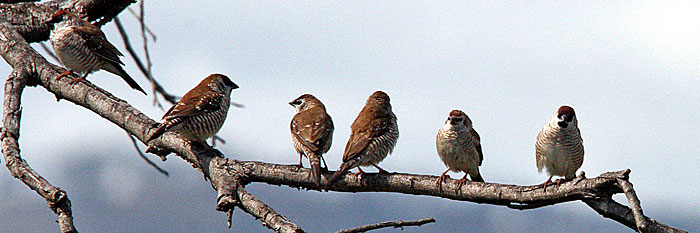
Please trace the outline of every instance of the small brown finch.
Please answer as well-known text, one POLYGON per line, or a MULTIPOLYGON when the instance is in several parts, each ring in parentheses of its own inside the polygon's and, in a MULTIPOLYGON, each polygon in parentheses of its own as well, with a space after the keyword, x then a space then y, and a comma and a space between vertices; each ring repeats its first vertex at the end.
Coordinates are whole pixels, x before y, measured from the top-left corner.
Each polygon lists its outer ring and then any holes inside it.
POLYGON ((168 131, 176 131, 189 140, 201 142, 206 145, 205 140, 217 133, 225 121, 230 104, 230 95, 232 90, 239 87, 226 76, 221 74, 212 74, 207 77, 194 88, 187 93, 174 105, 163 116, 164 121, 146 141, 146 143, 160 136, 168 131))
POLYGON ((479 134, 473 129, 472 122, 468 116, 463 112, 459 110, 452 110, 448 118, 442 127, 438 132, 436 139, 436 146, 439 157, 448 168, 440 177, 437 182, 440 191, 442 188, 442 183, 446 177, 446 173, 451 170, 457 172, 465 172, 464 177, 459 180, 456 190, 459 190, 466 181, 467 174, 471 177, 472 181, 484 182, 479 171, 479 167, 482 163, 483 157, 479 134))
POLYGON ((325 187, 329 187, 346 172, 351 169, 357 167, 359 171, 356 175, 360 175, 364 173, 359 166, 373 166, 377 168, 381 174, 387 172, 376 165, 386 158, 388 154, 392 152, 399 136, 397 123, 397 119, 392 110, 389 96, 385 93, 381 91, 375 91, 368 99, 365 105, 351 126, 351 134, 346 146, 343 158, 343 162, 339 168, 328 181, 325 187))
MULTIPOLYGON (((575 176, 575 172, 582 166, 584 154, 584 150, 576 116, 573 108, 562 105, 540 132, 537 137, 536 148, 536 161, 539 173, 544 167, 550 175, 549 179, 543 184, 544 189, 551 181, 552 176, 562 176, 567 180, 572 180, 575 176)), ((560 178, 557 183, 562 183, 560 178)))
POLYGON ((81 74, 81 78, 72 80, 71 84, 81 80, 85 80, 87 75, 98 70, 102 69, 114 74, 118 75, 133 88, 145 94, 146 93, 126 72, 122 67, 123 63, 121 62, 119 57, 124 55, 117 48, 108 41, 100 28, 80 18, 76 15, 70 12, 63 10, 58 10, 47 23, 52 28, 49 38, 55 53, 63 65, 67 67, 69 71, 62 73, 58 78, 65 76, 74 72, 81 74))
POLYGON ((320 163, 323 158, 322 155, 328 151, 331 146, 334 127, 332 119, 326 112, 325 105, 311 94, 305 94, 288 103, 295 108, 296 112, 290 124, 290 128, 295 150, 299 153, 300 157, 299 166, 302 167, 302 155, 309 159, 311 168, 313 181, 317 187, 320 187, 321 173, 321 168, 320 163))

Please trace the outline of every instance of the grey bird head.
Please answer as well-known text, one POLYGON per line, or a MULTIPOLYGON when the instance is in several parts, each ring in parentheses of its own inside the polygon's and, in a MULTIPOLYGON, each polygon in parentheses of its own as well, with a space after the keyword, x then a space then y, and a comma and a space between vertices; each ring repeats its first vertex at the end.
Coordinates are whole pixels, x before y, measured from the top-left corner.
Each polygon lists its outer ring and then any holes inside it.
POLYGON ((562 128, 567 128, 570 126, 574 127, 578 124, 577 123, 575 112, 573 108, 569 106, 564 105, 559 108, 557 112, 557 125, 562 128))

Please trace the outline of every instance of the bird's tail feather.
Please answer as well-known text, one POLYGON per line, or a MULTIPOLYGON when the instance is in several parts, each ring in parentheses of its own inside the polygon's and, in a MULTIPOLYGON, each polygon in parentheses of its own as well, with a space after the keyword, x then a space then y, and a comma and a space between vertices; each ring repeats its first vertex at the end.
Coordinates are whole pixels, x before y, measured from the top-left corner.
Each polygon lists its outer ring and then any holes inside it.
POLYGON ((156 138, 160 136, 165 133, 165 131, 167 128, 165 124, 161 124, 156 130, 146 141, 146 143, 147 143, 156 138))
POLYGON ((119 65, 115 65, 116 68, 118 72, 118 74, 123 80, 127 82, 130 87, 141 92, 145 95, 147 95, 145 91, 141 88, 135 80, 129 76, 127 72, 119 65))
POLYGON ((340 167, 331 177, 326 184, 326 189, 327 189, 342 176, 349 170, 353 167, 352 166, 353 161, 349 161, 342 163, 340 167))
POLYGON ((321 177, 321 173, 320 158, 318 155, 310 155, 309 158, 311 169, 312 176, 312 180, 316 186, 320 188, 321 177))
POLYGON ((480 173, 475 176, 470 175, 472 181, 479 182, 485 182, 483 178, 481 177, 480 173))

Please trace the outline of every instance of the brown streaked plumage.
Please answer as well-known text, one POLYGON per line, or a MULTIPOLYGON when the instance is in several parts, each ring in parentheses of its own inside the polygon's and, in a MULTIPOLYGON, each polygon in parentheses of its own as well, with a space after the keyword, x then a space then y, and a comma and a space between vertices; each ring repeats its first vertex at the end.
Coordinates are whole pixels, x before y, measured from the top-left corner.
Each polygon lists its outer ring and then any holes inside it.
POLYGON ((108 41, 100 28, 80 18, 76 15, 70 12, 63 10, 59 10, 46 23, 52 27, 51 33, 49 38, 55 53, 63 65, 67 67, 69 71, 63 73, 57 79, 73 72, 81 74, 81 78, 72 80, 71 83, 81 80, 85 80, 88 74, 101 69, 120 76, 131 87, 145 94, 147 93, 139 86, 137 82, 130 77, 122 67, 123 64, 119 57, 124 55, 117 48, 108 41))
POLYGON ((296 113, 290 124, 290 129, 295 149, 300 155, 300 159, 299 166, 302 167, 301 157, 304 156, 309 159, 311 168, 313 183, 320 188, 321 174, 321 168, 320 163, 323 158, 322 154, 327 153, 331 146, 334 127, 331 117, 326 112, 325 105, 311 94, 305 94, 288 103, 295 108, 296 113))
POLYGON ((178 131, 181 135, 190 140, 199 141, 203 142, 208 138, 216 134, 223 124, 226 118, 227 112, 230 106, 230 95, 232 90, 239 87, 226 76, 221 74, 212 74, 204 79, 194 88, 187 93, 174 105, 163 116, 164 121, 146 141, 146 143, 158 137, 168 131, 178 131))
POLYGON ((436 139, 436 146, 439 157, 448 168, 440 177, 437 182, 440 191, 442 188, 442 183, 446 177, 446 173, 451 170, 455 172, 465 172, 465 176, 458 181, 458 185, 455 191, 459 190, 466 181, 467 174, 471 177, 472 181, 484 182, 479 171, 479 167, 483 161, 483 154, 480 142, 480 135, 474 130, 471 119, 461 110, 452 110, 447 120, 438 132, 436 139))
POLYGON ((339 168, 328 181, 326 186, 329 187, 346 172, 351 169, 357 167, 359 171, 358 175, 363 173, 359 166, 373 166, 377 168, 380 173, 387 172, 376 165, 386 158, 388 154, 392 152, 399 136, 397 123, 397 119, 392 110, 389 96, 385 93, 381 91, 375 91, 368 99, 365 105, 351 126, 351 134, 344 151, 343 162, 339 168))
MULTIPOLYGON (((536 149, 536 160, 538 171, 541 172, 545 167, 550 177, 543 185, 546 191, 546 187, 551 181, 552 176, 561 176, 568 180, 575 178, 575 172, 582 166, 584 154, 583 141, 580 135, 580 131, 578 127, 578 121, 574 109, 568 106, 561 106, 550 119, 537 136, 536 149)), ((558 184, 562 181, 558 179, 558 184)))

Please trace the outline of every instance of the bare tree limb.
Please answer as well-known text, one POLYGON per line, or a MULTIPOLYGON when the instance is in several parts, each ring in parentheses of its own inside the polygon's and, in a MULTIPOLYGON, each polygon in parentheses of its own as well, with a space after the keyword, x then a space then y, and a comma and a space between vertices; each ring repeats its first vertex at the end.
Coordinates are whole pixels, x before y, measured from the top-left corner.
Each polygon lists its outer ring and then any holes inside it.
POLYGON ((638 232, 646 232, 647 224, 646 220, 644 217, 640 202, 634 190, 632 185, 629 181, 622 179, 617 179, 619 185, 624 192, 628 200, 629 206, 633 214, 635 220, 636 226, 638 232))
POLYGON ((429 223, 435 222, 435 218, 429 217, 431 218, 426 218, 422 219, 407 221, 390 221, 373 224, 366 225, 354 228, 346 229, 335 232, 337 233, 357 233, 364 232, 377 229, 390 227, 399 228, 403 229, 404 226, 420 226, 429 223))
MULTIPOLYGON (((582 201, 604 217, 612 219, 634 230, 637 230, 636 223, 632 210, 628 207, 616 202, 610 198, 595 200, 591 199, 585 200, 582 201)), ((645 216, 648 223, 646 232, 673 232, 686 233, 688 232, 657 222, 657 221, 645 216)))
POLYGON ((50 29, 44 22, 48 20, 54 13, 60 9, 68 9, 98 26, 102 26, 111 20, 128 6, 136 1, 134 0, 113 0, 109 1, 103 0, 54 0, 38 3, 31 2, 27 3, 6 4, 0 5, 0 18, 6 19, 13 29, 17 31, 29 43, 48 40, 50 29))
MULTIPOLYGON (((7 80, 5 86, 3 120, 3 127, 0 133, 0 139, 2 143, 2 152, 6 162, 6 166, 14 177, 20 180, 45 199, 48 203, 51 210, 57 215, 59 225, 61 232, 77 232, 73 222, 71 207, 71 203, 65 191, 52 185, 44 178, 31 168, 27 162, 21 157, 18 143, 21 113, 21 95, 24 88, 26 86, 29 73, 25 71, 15 69, 7 80)), ((0 26, 4 35, 7 24, 3 23, 0 26)), ((7 41, 0 41, 4 46, 7 41)))

